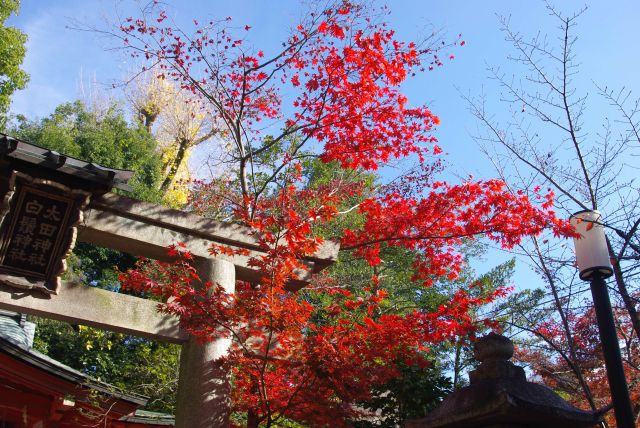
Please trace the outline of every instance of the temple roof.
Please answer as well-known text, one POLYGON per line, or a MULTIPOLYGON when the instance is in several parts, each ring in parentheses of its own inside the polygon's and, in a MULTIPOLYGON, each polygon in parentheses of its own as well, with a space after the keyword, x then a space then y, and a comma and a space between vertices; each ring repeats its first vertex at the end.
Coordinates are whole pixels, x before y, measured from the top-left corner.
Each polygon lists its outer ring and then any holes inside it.
POLYGON ((24 323, 24 315, 6 311, 0 311, 0 351, 41 370, 62 379, 79 385, 83 385, 89 388, 119 399, 141 406, 147 403, 148 398, 138 394, 119 392, 115 386, 93 379, 89 376, 39 352, 30 346, 31 340, 28 332, 29 326, 26 330, 20 325, 24 323))

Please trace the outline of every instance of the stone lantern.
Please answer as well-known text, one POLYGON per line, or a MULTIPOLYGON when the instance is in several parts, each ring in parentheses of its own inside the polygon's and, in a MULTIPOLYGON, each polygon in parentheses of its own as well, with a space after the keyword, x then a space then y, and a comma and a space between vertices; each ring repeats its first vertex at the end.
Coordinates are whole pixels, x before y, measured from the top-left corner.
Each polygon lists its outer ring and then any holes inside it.
POLYGON ((524 369, 509 362, 514 350, 512 341, 501 335, 491 333, 477 341, 474 348, 474 356, 481 364, 469 374, 470 385, 453 392, 433 411, 425 418, 406 422, 405 428, 553 428, 580 428, 593 427, 600 421, 600 417, 592 412, 584 411, 572 406, 547 387, 527 381, 524 369))

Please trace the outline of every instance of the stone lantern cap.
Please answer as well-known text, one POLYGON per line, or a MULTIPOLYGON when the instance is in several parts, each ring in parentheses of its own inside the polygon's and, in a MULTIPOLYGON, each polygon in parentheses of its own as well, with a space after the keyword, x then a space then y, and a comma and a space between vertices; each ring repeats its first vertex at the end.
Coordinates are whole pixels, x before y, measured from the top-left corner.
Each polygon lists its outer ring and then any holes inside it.
POLYGON ((498 334, 491 333, 477 340, 474 347, 474 356, 481 364, 469 374, 470 385, 453 392, 436 409, 423 419, 408 421, 404 426, 408 428, 525 428, 543 427, 548 428, 579 428, 596 426, 600 419, 596 414, 573 407, 548 387, 527 381, 524 369, 508 361, 513 356, 514 348, 510 339, 498 334))

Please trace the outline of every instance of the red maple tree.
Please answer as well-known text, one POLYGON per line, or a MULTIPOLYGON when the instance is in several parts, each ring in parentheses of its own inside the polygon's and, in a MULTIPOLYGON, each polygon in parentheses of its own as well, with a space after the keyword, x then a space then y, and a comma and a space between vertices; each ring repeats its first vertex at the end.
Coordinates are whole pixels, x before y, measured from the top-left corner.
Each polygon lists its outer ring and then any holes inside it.
MULTIPOLYGON (((529 366, 533 372, 537 376, 548 386, 564 395, 573 405, 586 410, 592 410, 591 400, 602 413, 609 427, 616 427, 616 422, 612 410, 611 395, 594 308, 590 307, 587 311, 579 312, 572 311, 567 313, 567 319, 576 351, 573 359, 569 350, 565 330, 559 320, 549 319, 536 328, 533 333, 539 340, 536 346, 529 346, 518 349, 515 357, 529 366), (585 389, 581 382, 585 382, 588 388, 589 396, 585 393, 585 389)), ((627 382, 636 417, 640 414, 640 350, 640 341, 636 335, 628 318, 628 314, 623 308, 614 308, 614 314, 627 382)))
MULTIPOLYGON (((228 358, 234 365, 233 409, 248 414, 250 423, 270 426, 282 417, 317 426, 347 426, 347 421, 363 412, 352 403, 371 398, 371 389, 399 375, 396 363, 427 364, 425 351, 432 345, 475 330, 474 309, 505 291, 500 289, 488 297, 478 298, 460 288, 449 302, 433 310, 416 310, 408 314, 385 313, 378 309, 387 295, 378 277, 356 297, 331 280, 316 280, 318 292, 331 296, 330 303, 313 305, 286 287, 305 268, 300 259, 315 253, 323 239, 319 231, 347 211, 358 210, 362 219, 360 226, 344 229, 341 248, 365 259, 372 267, 380 263, 380 246, 401 246, 417 253, 414 279, 428 286, 442 277, 456 278, 463 264, 457 248, 464 240, 483 235, 509 249, 524 237, 550 227, 558 234, 571 235, 570 228, 550 211, 552 195, 541 195, 539 208, 521 194, 511 194, 500 180, 474 181, 453 184, 437 181, 441 151, 431 131, 440 121, 426 106, 412 106, 399 88, 404 80, 419 71, 441 65, 440 52, 451 45, 401 42, 383 20, 385 14, 355 3, 340 0, 320 11, 310 12, 278 50, 268 54, 248 46, 243 34, 251 28, 233 29, 229 20, 200 24, 195 20, 193 35, 169 25, 166 13, 158 9, 142 19, 127 19, 120 28, 122 40, 134 56, 141 57, 160 70, 159 76, 180 82, 183 89, 201 97, 231 148, 227 156, 231 173, 213 180, 216 195, 202 191, 192 205, 203 212, 213 203, 221 213, 252 228, 265 254, 250 261, 264 273, 259 283, 237 283, 235 295, 225 294, 215 283, 201 286, 187 254, 178 246, 172 249, 178 260, 171 264, 142 262, 137 270, 121 275, 124 284, 130 288, 164 297, 163 311, 180 316, 182 327, 206 341, 228 334, 234 339, 228 358), (376 170, 397 159, 417 162, 419 167, 377 190, 360 182, 345 183, 339 178, 315 187, 305 182, 303 162, 311 157, 337 165, 340 171, 376 170)), ((214 247, 211 254, 228 251, 225 247, 214 247)))

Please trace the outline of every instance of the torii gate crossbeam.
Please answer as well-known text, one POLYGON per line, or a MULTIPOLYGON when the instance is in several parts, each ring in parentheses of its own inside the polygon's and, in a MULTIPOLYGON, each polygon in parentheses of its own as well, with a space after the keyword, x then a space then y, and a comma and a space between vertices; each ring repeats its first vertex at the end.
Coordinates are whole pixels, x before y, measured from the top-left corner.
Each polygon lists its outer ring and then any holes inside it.
MULTIPOLYGON (((20 191, 11 187, 16 171, 23 176, 36 178, 35 182, 51 183, 65 189, 80 189, 91 196, 88 206, 82 214, 80 223, 71 225, 76 228, 78 240, 148 258, 168 261, 168 246, 182 242, 196 258, 195 263, 200 279, 217 283, 228 292, 234 292, 236 280, 257 281, 261 273, 248 265, 249 259, 263 251, 249 229, 240 225, 215 221, 180 211, 123 197, 109 192, 112 187, 126 188, 131 172, 110 169, 76 159, 0 134, 0 195, 5 194, 5 214, 0 229, 6 245, 16 245, 7 227, 12 217, 25 214, 11 211, 19 203, 11 200, 13 193, 20 191), (249 250, 249 256, 212 257, 208 250, 213 243, 249 250)), ((219 363, 230 345, 230 339, 224 338, 202 345, 181 330, 177 319, 157 312, 157 302, 61 280, 56 294, 44 294, 41 289, 29 289, 33 281, 15 274, 8 268, 9 275, 2 275, 2 259, 7 254, 0 252, 0 308, 169 342, 182 344, 176 423, 176 428, 204 428, 229 426, 229 384, 227 368, 219 363)), ((339 247, 336 243, 326 242, 315 255, 304 259, 307 270, 300 272, 300 279, 288 285, 293 291, 305 286, 312 274, 325 268, 336 260, 339 247)), ((20 265, 18 270, 30 268, 20 265)), ((72 236, 75 232, 63 236, 72 236)))

